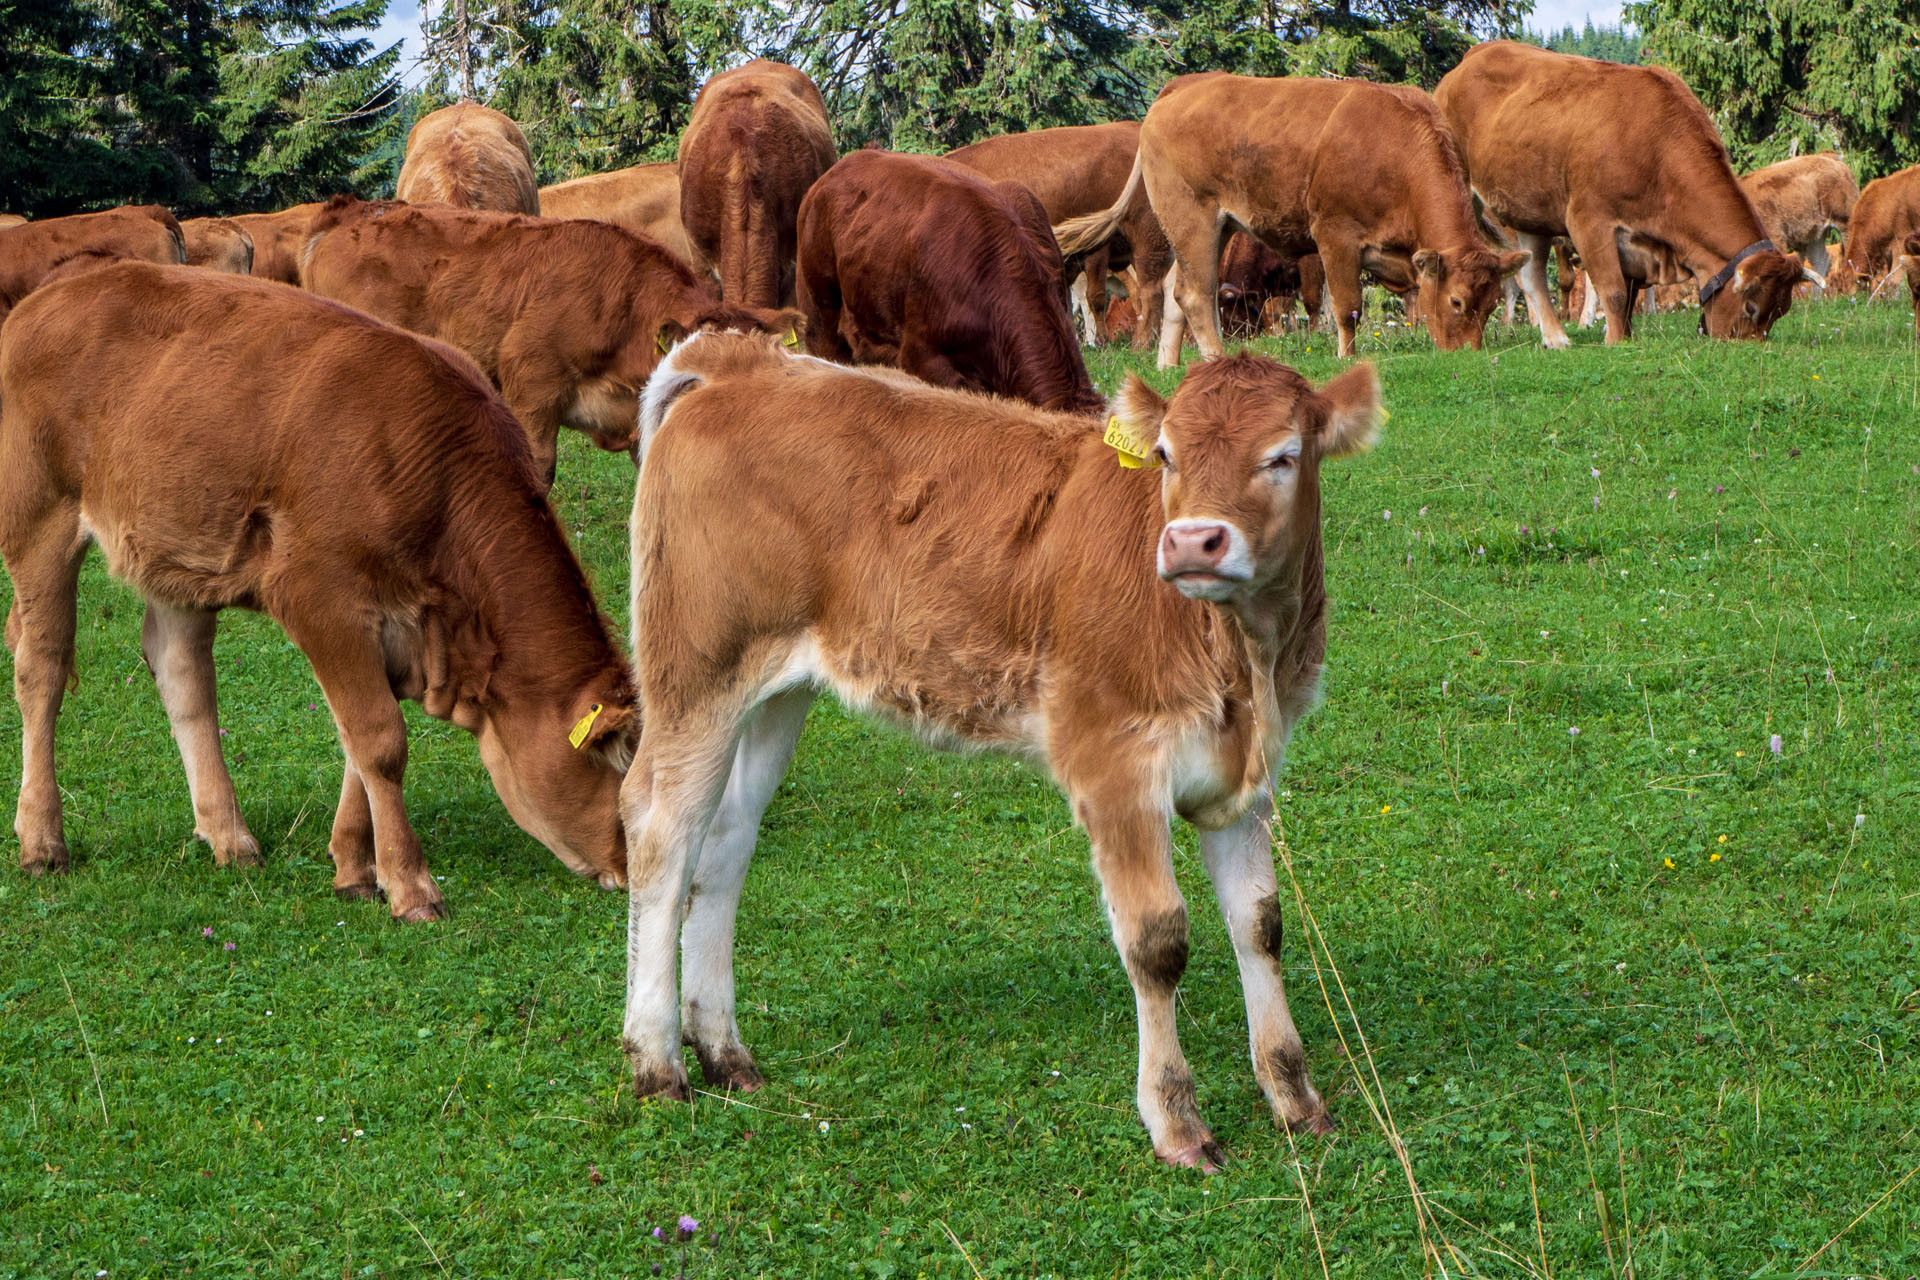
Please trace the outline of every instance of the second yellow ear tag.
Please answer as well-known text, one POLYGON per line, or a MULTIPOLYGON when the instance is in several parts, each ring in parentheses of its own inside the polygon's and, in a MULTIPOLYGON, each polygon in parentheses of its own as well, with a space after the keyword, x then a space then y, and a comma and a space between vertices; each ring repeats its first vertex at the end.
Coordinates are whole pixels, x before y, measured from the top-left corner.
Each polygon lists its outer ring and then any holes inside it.
POLYGON ((597 703, 592 705, 589 711, 577 721, 569 733, 568 738, 571 747, 577 750, 583 745, 603 708, 602 704, 597 703))
POLYGON ((799 344, 799 337, 796 329, 790 328, 785 334, 782 340, 783 345, 789 348, 796 348, 799 344))
POLYGON ((656 337, 656 346, 659 353, 666 354, 670 351, 671 345, 664 330, 661 330, 656 337))
POLYGON ((1160 466, 1159 462, 1151 457, 1153 442, 1115 416, 1109 416, 1102 442, 1116 450, 1118 460, 1121 466, 1128 469, 1153 468, 1160 466))

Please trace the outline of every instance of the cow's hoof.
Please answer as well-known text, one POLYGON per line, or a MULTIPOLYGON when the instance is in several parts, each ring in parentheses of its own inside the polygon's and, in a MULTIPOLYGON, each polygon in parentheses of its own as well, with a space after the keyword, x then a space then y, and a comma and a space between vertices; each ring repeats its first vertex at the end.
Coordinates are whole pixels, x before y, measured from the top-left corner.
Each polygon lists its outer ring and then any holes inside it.
POLYGON ((196 836, 210 845, 213 851, 215 864, 220 867, 253 867, 262 865, 263 860, 259 843, 249 832, 227 840, 217 840, 197 831, 196 836))
POLYGON ((1549 337, 1542 339, 1542 346, 1548 349, 1568 349, 1571 345, 1570 338, 1563 336, 1557 338, 1549 337))
POLYGON ((1309 1134, 1321 1136, 1329 1136, 1336 1132, 1337 1125, 1328 1112, 1322 1109, 1304 1118, 1286 1121, 1286 1126, 1289 1132, 1297 1134, 1309 1134))
POLYGON ((357 883, 359 884, 337 885, 333 888, 337 898, 344 900, 376 900, 382 896, 381 891, 376 883, 357 883))
POLYGON ((1227 1160, 1223 1149, 1210 1137, 1199 1142, 1169 1150, 1155 1149, 1156 1159, 1172 1167, 1197 1169, 1204 1174, 1218 1173, 1227 1160))
POLYGON ((636 1069, 634 1075, 634 1093, 640 1099, 658 1099, 680 1102, 692 1102, 692 1092, 690 1082, 684 1068, 667 1067, 655 1069, 636 1069))
POLYGON ((68 872, 70 866, 69 854, 64 844, 57 841, 23 843, 20 866, 27 875, 35 877, 68 872))
POLYGON ((447 919, 450 913, 444 902, 440 900, 433 900, 405 910, 395 910, 393 914, 395 920, 402 923, 425 922, 447 919))
POLYGON ((766 1081, 749 1053, 743 1048, 722 1049, 711 1053, 696 1045, 695 1050, 705 1082, 710 1087, 717 1090, 741 1093, 755 1092, 765 1087, 766 1081))
POLYGON ((620 891, 627 889, 627 881, 624 873, 608 872, 602 872, 597 877, 597 882, 602 889, 610 891, 620 891))

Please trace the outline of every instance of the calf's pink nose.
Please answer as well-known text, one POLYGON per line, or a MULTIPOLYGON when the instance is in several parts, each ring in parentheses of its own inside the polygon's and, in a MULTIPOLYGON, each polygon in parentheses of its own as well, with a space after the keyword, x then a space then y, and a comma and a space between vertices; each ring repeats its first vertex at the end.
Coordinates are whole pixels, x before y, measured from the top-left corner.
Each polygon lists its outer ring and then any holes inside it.
POLYGON ((1170 572, 1213 569, 1218 567, 1226 555, 1230 544, 1229 529, 1223 524, 1206 525, 1177 525, 1167 527, 1164 532, 1161 553, 1162 562, 1170 572))

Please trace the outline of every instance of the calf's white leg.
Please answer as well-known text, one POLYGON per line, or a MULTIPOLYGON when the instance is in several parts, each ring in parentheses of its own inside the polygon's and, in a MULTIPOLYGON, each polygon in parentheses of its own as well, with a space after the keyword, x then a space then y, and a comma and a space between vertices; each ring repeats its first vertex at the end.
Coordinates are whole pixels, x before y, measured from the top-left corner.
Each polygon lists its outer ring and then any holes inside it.
POLYGON ((735 924, 742 887, 757 841, 760 822, 789 765, 814 696, 810 689, 795 689, 776 696, 754 710, 737 744, 725 791, 707 831, 691 881, 689 905, 681 935, 681 1013, 683 1038, 693 1046, 708 1086, 750 1092, 766 1083, 741 1037, 736 1018, 734 963, 735 924))
POLYGON ((1248 1017, 1251 1055, 1255 1075, 1271 1106, 1276 1123, 1296 1131, 1328 1133, 1334 1128, 1321 1098, 1310 1081, 1302 1042, 1290 1015, 1283 983, 1281 957, 1282 911, 1271 852, 1271 800, 1261 800, 1229 828, 1199 832, 1199 846, 1233 945, 1241 976, 1248 1017))
POLYGON ((260 862, 260 847, 241 815, 220 746, 213 642, 218 615, 210 610, 177 608, 162 602, 149 600, 142 630, 142 651, 162 698, 186 773, 195 817, 195 835, 211 847, 217 865, 251 865, 260 862))

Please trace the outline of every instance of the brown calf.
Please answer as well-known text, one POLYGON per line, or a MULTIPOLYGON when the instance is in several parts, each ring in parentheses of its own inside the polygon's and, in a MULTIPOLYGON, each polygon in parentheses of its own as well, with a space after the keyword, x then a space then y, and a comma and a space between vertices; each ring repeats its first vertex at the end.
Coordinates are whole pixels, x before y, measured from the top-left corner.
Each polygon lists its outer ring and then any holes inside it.
POLYGON ((224 218, 198 218, 180 223, 183 238, 186 264, 241 275, 252 274, 254 245, 250 235, 235 220, 224 218))
MULTIPOLYGON (((1483 327, 1499 296, 1501 279, 1524 264, 1527 255, 1493 253, 1481 240, 1456 147, 1431 99, 1415 88, 1313 78, 1262 79, 1214 73, 1178 77, 1161 89, 1142 126, 1140 150, 1124 199, 1104 213, 1058 227, 1063 252, 1080 253, 1109 235, 1141 181, 1178 259, 1176 295, 1204 358, 1222 354, 1217 315, 1217 268, 1227 233, 1235 227, 1292 254, 1320 253, 1344 356, 1353 354, 1364 270, 1401 295, 1417 291, 1419 311, 1440 350, 1481 345, 1483 327)), ((1177 331, 1162 334, 1160 366, 1178 364, 1177 331)))
POLYGON ((441 339, 468 353, 493 380, 525 430, 542 485, 552 484, 560 427, 581 429, 606 451, 631 451, 636 441, 639 392, 661 355, 675 340, 704 325, 790 330, 797 317, 722 306, 707 283, 656 242, 611 224, 383 202, 366 202, 340 195, 313 219, 301 279, 303 287, 420 334, 441 339))
POLYGON ((164 264, 180 264, 186 257, 180 225, 169 211, 159 206, 130 206, 94 213, 44 219, 14 226, 0 240, 0 318, 41 285, 52 271, 67 259, 90 255, 101 258, 133 258, 164 264))
POLYGON ((1835 270, 1834 289, 1848 294, 1863 286, 1877 295, 1893 269, 1901 241, 1909 231, 1920 230, 1920 164, 1869 182, 1863 189, 1853 211, 1843 249, 1841 267, 1835 270))
POLYGON ((804 73, 778 62, 757 60, 709 79, 696 100, 678 151, 681 220, 695 248, 721 281, 721 294, 729 303, 767 308, 792 305, 795 294, 796 225, 801 203, 815 180, 836 162, 836 152, 826 108, 816 86, 804 73))
POLYGON ((1861 191, 1850 169, 1835 152, 1792 157, 1742 176, 1739 181, 1752 203, 1769 240, 1782 250, 1798 253, 1824 281, 1830 267, 1826 242, 1833 231, 1844 233, 1861 191))
POLYGON ((695 270, 702 270, 702 259, 688 236, 680 215, 680 189, 676 162, 661 162, 630 167, 607 173, 579 178, 540 189, 541 216, 554 218, 591 219, 612 223, 653 239, 695 270))
POLYGON ((1279 332, 1282 325, 1292 328, 1296 303, 1304 305, 1310 327, 1318 322, 1325 280, 1318 254, 1288 255, 1237 231, 1227 241, 1220 267, 1219 303, 1224 337, 1243 340, 1268 332, 1279 332))
POLYGON ((240 606, 272 616, 308 656, 338 728, 347 763, 330 846, 341 896, 386 894, 397 919, 430 919, 446 913, 401 799, 408 738, 398 697, 477 734, 481 758, 511 816, 574 870, 613 888, 624 878, 625 848, 614 801, 635 728, 631 677, 557 523, 538 493, 520 428, 464 356, 338 306, 265 281, 122 262, 48 287, 18 308, 0 331, 0 550, 15 591, 5 630, 23 722, 23 778, 15 827, 28 871, 61 870, 68 862, 53 755, 55 720, 74 671, 76 583, 89 542, 148 603, 142 640, 186 767, 197 831, 220 863, 257 861, 260 847, 238 810, 218 739, 212 647, 218 609, 240 606), (298 376, 288 376, 287 352, 299 352, 298 376))
POLYGON ((1627 340, 1637 294, 1648 285, 1693 279, 1702 289, 1702 330, 1717 338, 1763 338, 1790 306, 1792 289, 1808 273, 1798 258, 1775 249, 1729 165, 1725 149, 1706 111, 1678 77, 1663 68, 1627 66, 1556 53, 1507 40, 1476 45, 1440 82, 1435 95, 1463 150, 1469 175, 1490 216, 1515 229, 1534 259, 1520 279, 1546 347, 1570 345, 1545 289, 1544 258, 1552 236, 1569 235, 1607 317, 1607 343, 1627 340))
POLYGON ((1906 236, 1903 246, 1905 254, 1904 260, 1906 279, 1915 311, 1915 331, 1916 339, 1920 339, 1920 232, 1913 232, 1906 236))
MULTIPOLYGON (((1116 122, 1098 125, 1061 127, 993 137, 949 152, 945 158, 978 171, 992 181, 1019 181, 1039 199, 1052 226, 1110 207, 1126 187, 1141 130, 1138 122, 1116 122)), ((1095 329, 1088 342, 1108 338, 1106 275, 1131 267, 1139 284, 1133 295, 1133 309, 1142 320, 1132 328, 1132 348, 1146 351, 1159 327, 1164 278, 1174 258, 1144 190, 1140 187, 1118 223, 1115 238, 1088 252, 1079 264, 1068 263, 1070 281, 1077 278, 1095 329)))
POLYGON ((935 157, 866 150, 848 155, 817 182, 800 208, 799 295, 811 353, 842 362, 891 363, 935 385, 1013 395, 1045 408, 1083 410, 1101 404, 1087 374, 1068 312, 1061 260, 1040 202, 1019 182, 989 182, 970 168, 935 157))
POLYGON ((445 204, 461 208, 537 214, 541 212, 531 149, 520 127, 507 115, 472 101, 465 100, 422 117, 410 131, 395 193, 397 199, 418 204, 445 204))
POLYGON ((1379 403, 1373 369, 1354 367, 1319 390, 1274 361, 1243 355, 1199 365, 1168 402, 1134 378, 1112 407, 1121 427, 1163 470, 1123 469, 1094 419, 925 386, 890 370, 848 370, 784 355, 769 340, 712 334, 683 345, 654 374, 643 411, 643 462, 632 518, 634 632, 646 727, 620 799, 630 850, 629 965, 624 1040, 640 1095, 688 1096, 682 1037, 693 1045, 710 1086, 750 1089, 763 1082, 736 1023, 731 951, 735 911, 762 812, 780 782, 817 689, 904 725, 934 744, 1001 750, 1046 764, 1087 832, 1116 942, 1135 992, 1140 1034, 1137 1100, 1157 1154, 1169 1163, 1212 1167, 1223 1157, 1202 1117, 1174 1027, 1175 990, 1188 958, 1188 915, 1173 873, 1170 818, 1192 822, 1238 958, 1250 1023, 1252 1067, 1279 1124, 1323 1133, 1331 1127, 1286 1005, 1280 956, 1282 910, 1270 849, 1271 787, 1293 725, 1315 703, 1326 643, 1318 467, 1372 441, 1379 403))

